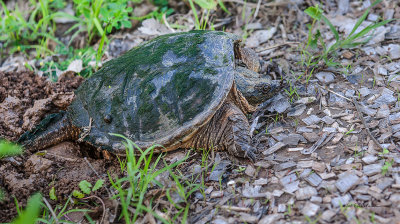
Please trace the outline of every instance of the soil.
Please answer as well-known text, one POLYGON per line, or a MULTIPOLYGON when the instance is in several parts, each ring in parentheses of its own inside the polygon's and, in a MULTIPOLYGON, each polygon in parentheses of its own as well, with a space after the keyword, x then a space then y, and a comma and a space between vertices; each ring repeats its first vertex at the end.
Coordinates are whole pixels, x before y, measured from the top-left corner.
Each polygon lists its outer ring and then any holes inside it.
MULTIPOLYGON (((53 187, 57 189, 56 195, 59 200, 65 201, 74 189, 71 185, 78 187, 78 183, 84 179, 94 184, 99 178, 108 179, 104 174, 118 172, 116 164, 104 159, 100 155, 86 153, 90 148, 70 142, 64 142, 41 152, 34 154, 27 152, 10 160, 0 160, 0 174, 0 186, 5 194, 5 198, 0 204, 0 222, 10 222, 17 214, 14 196, 18 204, 24 206, 27 200, 33 193, 39 192, 47 196, 53 187), (102 176, 96 176, 93 169, 97 171, 102 176), (96 158, 88 158, 84 156, 91 156, 96 158), (93 170, 88 164, 92 164, 93 170)), ((70 73, 63 74, 56 83, 46 81, 46 77, 40 77, 32 72, 10 72, 8 73, 0 73, 0 136, 12 141, 17 140, 23 133, 36 125, 47 115, 65 109, 70 103, 73 97, 73 91, 82 83, 83 78, 70 73)), ((103 190, 99 190, 95 195, 101 195, 107 193, 103 190)))

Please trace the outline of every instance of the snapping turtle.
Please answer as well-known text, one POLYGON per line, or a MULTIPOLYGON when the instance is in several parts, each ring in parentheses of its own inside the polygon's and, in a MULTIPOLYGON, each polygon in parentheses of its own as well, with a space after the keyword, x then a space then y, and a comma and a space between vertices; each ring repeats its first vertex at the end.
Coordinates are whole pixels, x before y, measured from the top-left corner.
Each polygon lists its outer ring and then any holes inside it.
POLYGON ((255 148, 251 145, 250 128, 245 114, 254 111, 254 106, 248 103, 246 96, 254 105, 265 99, 274 87, 269 78, 262 77, 256 72, 259 67, 259 60, 252 51, 241 47, 237 37, 228 33, 212 31, 193 31, 160 36, 133 49, 123 55, 108 62, 97 72, 83 83, 75 93, 75 99, 65 112, 49 115, 33 131, 25 133, 20 140, 27 148, 38 150, 66 140, 82 140, 98 148, 114 151, 125 150, 120 138, 108 134, 115 133, 124 135, 131 139, 140 147, 147 148, 155 143, 165 146, 161 150, 166 151, 182 148, 205 148, 224 149, 236 156, 255 159, 255 148), (253 71, 236 65, 239 60, 253 71))

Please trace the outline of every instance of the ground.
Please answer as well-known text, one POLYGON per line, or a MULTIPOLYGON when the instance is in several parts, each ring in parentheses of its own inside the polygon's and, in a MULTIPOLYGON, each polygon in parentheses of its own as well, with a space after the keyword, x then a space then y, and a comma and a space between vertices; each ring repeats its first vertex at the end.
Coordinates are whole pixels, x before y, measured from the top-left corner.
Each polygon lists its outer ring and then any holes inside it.
MULTIPOLYGON (((255 50, 262 61, 261 73, 282 81, 280 93, 261 105, 248 117, 253 131, 253 141, 259 152, 257 161, 252 162, 231 157, 224 152, 211 152, 206 156, 203 151, 192 150, 187 160, 175 168, 187 179, 200 174, 192 183, 202 188, 191 193, 185 203, 171 204, 183 196, 169 196, 167 190, 151 186, 145 196, 145 203, 153 203, 154 213, 140 216, 139 220, 144 223, 156 223, 159 217, 180 223, 179 206, 189 205, 188 223, 400 223, 400 105, 399 101, 400 65, 400 4, 396 1, 384 1, 372 9, 362 27, 366 27, 380 17, 387 19, 398 19, 377 28, 368 43, 347 49, 339 48, 329 55, 338 65, 329 65, 321 58, 316 61, 306 61, 313 55, 318 55, 322 50, 303 50, 307 43, 308 29, 306 25, 313 21, 303 10, 312 5, 309 1, 283 2, 259 2, 244 4, 240 1, 227 1, 226 6, 233 15, 227 15, 220 11, 214 14, 216 27, 248 38, 242 43, 255 50)), ((127 171, 121 171, 121 162, 116 156, 77 142, 65 142, 40 152, 26 152, 22 155, 0 160, 0 186, 5 197, 0 203, 0 222, 8 222, 17 216, 16 201, 21 205, 25 205, 28 197, 40 191, 54 209, 71 197, 72 190, 80 190, 79 184, 83 179, 93 184, 99 179, 106 180, 103 188, 91 194, 92 198, 74 199, 77 203, 68 208, 90 209, 89 215, 95 220, 107 222, 124 222, 118 219, 120 204, 109 197, 117 192, 110 184, 109 175, 115 178, 125 176, 127 171), (51 190, 55 189, 56 200, 50 200, 51 190)), ((30 72, 23 65, 24 60, 16 54, 2 60, 0 76, 0 137, 14 142, 47 115, 65 109, 73 98, 73 91, 85 80, 72 71, 62 73, 57 82, 53 82, 40 75, 38 71, 30 72)), ((193 18, 192 11, 188 12, 186 6, 178 3, 170 3, 177 13, 167 18, 163 24, 154 19, 146 20, 129 30, 123 30, 115 33, 103 59, 115 57, 128 49, 156 36, 172 32, 171 24, 177 23, 189 27, 194 23, 181 17, 193 18)), ((326 2, 323 8, 328 18, 344 37, 349 35, 357 20, 368 7, 369 1, 348 1, 326 2)), ((329 47, 334 41, 334 35, 323 22, 320 28, 321 40, 329 47)), ((165 155, 166 165, 182 159, 189 150, 182 149, 165 155)), ((176 187, 172 174, 163 172, 158 180, 168 187, 176 187)), ((62 218, 77 223, 83 218, 84 212, 74 212, 62 218)), ((147 8, 146 3, 137 7, 147 8)))

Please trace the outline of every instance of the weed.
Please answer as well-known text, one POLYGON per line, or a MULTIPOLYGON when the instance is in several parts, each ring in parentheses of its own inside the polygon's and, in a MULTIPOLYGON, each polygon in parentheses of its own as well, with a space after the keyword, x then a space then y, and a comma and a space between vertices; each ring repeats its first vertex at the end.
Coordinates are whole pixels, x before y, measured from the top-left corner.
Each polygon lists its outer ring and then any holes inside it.
POLYGON ((27 203, 27 205, 24 211, 21 211, 18 205, 18 203, 16 203, 18 213, 18 217, 11 223, 16 224, 32 224, 36 223, 36 220, 39 215, 39 213, 41 209, 41 202, 42 196, 38 193, 32 196, 31 196, 27 203))
POLYGON ((84 194, 88 195, 91 194, 91 193, 96 191, 102 187, 104 182, 104 180, 100 179, 98 180, 97 180, 93 188, 92 189, 92 184, 85 180, 84 180, 79 183, 79 187, 80 189, 83 193, 77 190, 74 190, 72 194, 73 194, 74 197, 78 198, 82 198, 86 195, 84 194))
POLYGON ((377 0, 371 4, 371 5, 358 20, 351 31, 348 36, 344 37, 340 37, 339 33, 329 20, 328 18, 323 15, 323 10, 317 5, 308 8, 304 11, 313 19, 312 23, 309 27, 308 37, 306 46, 302 50, 302 62, 308 66, 315 65, 321 60, 328 66, 337 66, 340 64, 334 61, 336 51, 340 49, 354 48, 355 47, 367 43, 373 36, 367 36, 370 32, 381 26, 383 26, 393 20, 385 20, 369 25, 360 31, 356 32, 369 13, 371 8, 375 6, 383 0, 377 0), (314 28, 319 26, 319 23, 322 21, 327 24, 330 30, 333 34, 335 38, 335 43, 330 46, 327 45, 322 38, 321 31, 317 28, 314 34, 313 33, 314 28), (317 50, 320 47, 322 47, 322 54, 314 54, 309 52, 309 48, 317 50))
POLYGON ((216 9, 218 4, 226 13, 230 14, 229 12, 224 5, 222 0, 188 0, 192 11, 195 18, 195 28, 198 30, 204 30, 206 29, 208 24, 211 30, 213 30, 213 27, 209 25, 210 15, 210 11, 216 9), (200 18, 194 3, 196 3, 201 9, 201 18, 200 18))
POLYGON ((0 159, 6 157, 10 157, 15 156, 21 154, 23 149, 22 147, 18 145, 5 140, 0 140, 0 159))
POLYGON ((383 167, 382 165, 381 172, 383 176, 388 172, 388 171, 391 166, 392 168, 392 166, 394 162, 393 158, 391 161, 385 161, 385 163, 383 167))
MULTIPOLYGON (((141 149, 130 140, 123 136, 118 134, 111 134, 120 137, 124 139, 124 144, 126 148, 126 163, 124 166, 127 177, 113 179, 109 172, 109 180, 113 187, 118 193, 112 197, 116 198, 120 201, 122 209, 121 210, 125 223, 135 223, 139 215, 140 215, 144 212, 149 212, 155 217, 163 222, 168 222, 166 220, 152 210, 151 207, 144 206, 144 197, 149 187, 152 186, 164 187, 161 183, 156 180, 157 176, 164 172, 168 172, 183 162, 186 158, 169 165, 165 164, 164 168, 156 169, 156 168, 163 155, 162 153, 157 157, 153 163, 151 163, 153 156, 154 148, 159 146, 155 145, 144 150, 141 149), (128 210, 131 206, 135 208, 133 214, 128 210), (134 156, 136 155, 140 156, 137 158, 134 156), (137 153, 133 152, 137 150, 137 153)), ((186 209, 183 213, 187 214, 186 209)))
POLYGON ((56 201, 57 199, 57 197, 55 193, 55 187, 53 186, 49 192, 49 195, 50 199, 56 201))
MULTIPOLYGON (((72 223, 68 220, 62 220, 67 217, 68 214, 77 212, 81 212, 85 213, 87 219, 90 220, 91 218, 86 213, 90 211, 86 209, 68 209, 72 204, 73 206, 73 200, 70 196, 68 198, 64 205, 56 205, 53 211, 55 215, 51 214, 50 209, 48 208, 43 204, 41 205, 45 208, 42 213, 41 217, 37 219, 37 222, 49 224, 58 223, 72 223)), ((95 222, 90 222, 93 223, 95 222)))

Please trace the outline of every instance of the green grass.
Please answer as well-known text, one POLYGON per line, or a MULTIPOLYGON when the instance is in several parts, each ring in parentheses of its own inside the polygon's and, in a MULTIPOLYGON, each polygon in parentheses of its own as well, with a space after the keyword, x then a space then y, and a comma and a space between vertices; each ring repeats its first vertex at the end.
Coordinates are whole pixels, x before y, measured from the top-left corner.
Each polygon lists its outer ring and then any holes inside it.
MULTIPOLYGON (((153 3, 161 7, 156 9, 144 17, 136 17, 133 13, 133 8, 128 6, 128 2, 139 3, 143 0, 123 0, 117 2, 113 0, 74 0, 73 4, 74 16, 61 11, 67 4, 67 0, 32 0, 27 3, 33 10, 29 12, 21 11, 16 3, 15 8, 9 9, 4 2, 0 0, 0 39, 3 43, 3 47, 0 50, 0 56, 3 57, 16 52, 22 52, 29 58, 29 52, 33 49, 36 53, 35 59, 39 59, 54 55, 69 56, 65 58, 62 56, 58 62, 51 61, 43 64, 41 70, 55 82, 55 69, 63 71, 73 59, 81 58, 84 62, 84 66, 87 66, 87 59, 100 61, 109 42, 109 35, 114 32, 121 29, 129 29, 132 25, 131 20, 142 20, 147 18, 154 17, 161 20, 164 14, 169 15, 174 11, 167 7, 168 0, 157 0, 153 3), (70 19, 75 22, 65 33, 72 36, 69 43, 65 45, 54 35, 58 27, 54 20, 59 18, 65 18, 70 19), (84 49, 71 49, 71 44, 77 36, 83 36, 87 40, 84 49), (91 45, 98 41, 100 42, 95 53, 91 45), (55 50, 49 46, 56 46, 55 50)), ((93 68, 87 68, 80 74, 86 77, 90 76, 93 72, 93 68)), ((33 70, 32 66, 26 65, 29 69, 33 70)))
POLYGON ((307 42, 302 49, 302 64, 308 67, 317 65, 321 60, 328 66, 340 66, 340 63, 336 62, 337 54, 336 56, 338 50, 352 48, 365 44, 373 37, 370 33, 379 27, 388 23, 393 20, 383 20, 369 25, 360 31, 356 32, 362 23, 367 17, 371 9, 383 0, 375 0, 357 21, 349 34, 343 38, 329 20, 323 13, 323 10, 318 5, 307 8, 305 11, 313 20, 311 25, 309 25, 309 30, 307 42), (335 43, 328 47, 326 43, 323 39, 319 27, 321 22, 325 23, 333 34, 335 38, 335 43))
POLYGON ((122 208, 121 215, 126 223, 134 223, 146 213, 151 213, 157 219, 164 223, 174 223, 181 214, 180 220, 186 220, 189 207, 188 199, 191 194, 197 190, 197 186, 195 186, 191 183, 182 181, 182 176, 174 174, 173 170, 187 159, 187 156, 183 159, 168 165, 164 160, 163 164, 160 163, 163 157, 163 153, 154 158, 154 149, 161 146, 155 145, 144 150, 141 149, 130 140, 121 135, 113 134, 114 136, 118 136, 124 139, 124 144, 126 148, 126 160, 119 160, 121 168, 124 172, 125 176, 121 178, 115 177, 109 173, 109 180, 116 193, 113 198, 118 200, 122 208), (150 188, 166 189, 166 194, 168 199, 178 210, 177 215, 168 220, 153 211, 152 197, 149 205, 145 205, 145 196, 150 188), (158 181, 156 177, 165 172, 168 172, 174 181, 176 187, 168 188, 158 181), (171 195, 173 192, 178 193, 181 197, 183 201, 177 202, 173 202, 171 195), (135 208, 132 213, 129 208, 135 208))

